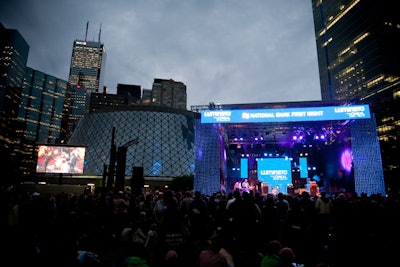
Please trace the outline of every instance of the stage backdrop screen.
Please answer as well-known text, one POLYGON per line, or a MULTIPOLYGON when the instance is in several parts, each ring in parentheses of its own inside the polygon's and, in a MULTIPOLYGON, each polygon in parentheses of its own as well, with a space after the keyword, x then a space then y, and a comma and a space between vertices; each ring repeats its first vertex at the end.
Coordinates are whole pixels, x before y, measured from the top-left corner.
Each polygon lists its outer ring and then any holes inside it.
POLYGON ((36 173, 51 173, 74 174, 83 174, 85 155, 86 147, 70 146, 44 145, 39 145, 38 150, 38 154, 36 168, 36 173))
POLYGON ((305 157, 301 157, 299 158, 300 172, 300 178, 308 178, 308 173, 307 158, 305 157))
POLYGON ((263 183, 268 183, 269 189, 269 193, 277 193, 281 192, 287 195, 287 190, 288 184, 292 184, 291 162, 289 158, 257 158, 257 166, 258 180, 263 183))
POLYGON ((248 158, 241 158, 240 171, 240 177, 243 178, 248 178, 248 158))

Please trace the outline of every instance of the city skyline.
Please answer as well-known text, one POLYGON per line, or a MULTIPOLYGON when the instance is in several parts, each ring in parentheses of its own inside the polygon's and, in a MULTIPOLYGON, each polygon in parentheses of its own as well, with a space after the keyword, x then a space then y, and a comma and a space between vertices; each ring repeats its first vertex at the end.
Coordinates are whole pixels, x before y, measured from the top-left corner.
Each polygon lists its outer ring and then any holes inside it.
POLYGON ((7 1, 0 4, 0 18, 5 27, 18 30, 30 46, 28 66, 65 80, 68 78, 73 42, 77 40, 84 40, 88 20, 87 40, 97 41, 100 36, 107 54, 105 73, 105 84, 109 89, 109 93, 116 93, 117 83, 139 85, 144 89, 150 89, 155 78, 170 79, 184 83, 187 87, 187 107, 217 102, 224 104, 241 103, 310 101, 321 100, 311 1, 237 1, 229 3, 209 1, 191 1, 183 3, 175 0, 160 1, 118 1, 114 3, 103 1, 42 1, 34 3, 19 0, 11 2, 7 1))

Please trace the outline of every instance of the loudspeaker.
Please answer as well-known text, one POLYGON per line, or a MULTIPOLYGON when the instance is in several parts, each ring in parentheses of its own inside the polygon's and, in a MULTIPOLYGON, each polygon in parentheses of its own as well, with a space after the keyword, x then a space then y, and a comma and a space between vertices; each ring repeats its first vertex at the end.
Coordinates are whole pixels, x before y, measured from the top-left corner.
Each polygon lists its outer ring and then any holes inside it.
POLYGON ((143 167, 133 167, 132 174, 132 178, 139 177, 143 177, 143 173, 144 173, 143 167))
POLYGON ((143 167, 133 167, 132 172, 131 185, 131 189, 132 193, 136 194, 140 194, 141 193, 144 186, 144 176, 143 178, 144 172, 143 167))
POLYGON ((122 191, 124 190, 125 180, 126 157, 127 149, 126 147, 119 147, 117 153, 117 159, 116 174, 116 178, 115 187, 116 191, 122 191))

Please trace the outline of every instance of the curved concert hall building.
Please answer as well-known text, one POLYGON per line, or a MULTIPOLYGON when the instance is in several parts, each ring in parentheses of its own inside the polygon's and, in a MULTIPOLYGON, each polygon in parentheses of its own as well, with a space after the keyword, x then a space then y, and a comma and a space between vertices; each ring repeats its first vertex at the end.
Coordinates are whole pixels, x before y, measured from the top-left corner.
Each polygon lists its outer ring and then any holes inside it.
MULTIPOLYGON (((189 111, 155 106, 138 105, 107 110, 101 110, 84 116, 79 122, 68 142, 69 145, 86 146, 86 151, 83 175, 102 176, 106 164, 106 168, 113 164, 111 151, 114 144, 115 157, 126 157, 125 166, 125 175, 131 177, 136 166, 142 169, 144 177, 156 177, 160 179, 194 174, 194 132, 195 114, 189 111)), ((114 164, 119 164, 117 159, 114 164)))

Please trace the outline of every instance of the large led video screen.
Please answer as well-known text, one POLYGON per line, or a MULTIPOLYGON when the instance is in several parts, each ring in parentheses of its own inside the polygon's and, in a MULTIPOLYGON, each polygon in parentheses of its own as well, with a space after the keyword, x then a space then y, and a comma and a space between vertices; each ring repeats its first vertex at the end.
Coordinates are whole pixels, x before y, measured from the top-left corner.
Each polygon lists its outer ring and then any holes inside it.
POLYGON ((86 147, 71 146, 49 145, 39 145, 38 150, 36 169, 36 173, 44 173, 77 174, 83 174, 85 155, 86 147))
POLYGON ((258 180, 263 183, 268 183, 272 193, 277 192, 287 193, 287 188, 289 184, 292 184, 292 179, 291 162, 289 158, 258 158, 257 160, 258 176, 258 180))

